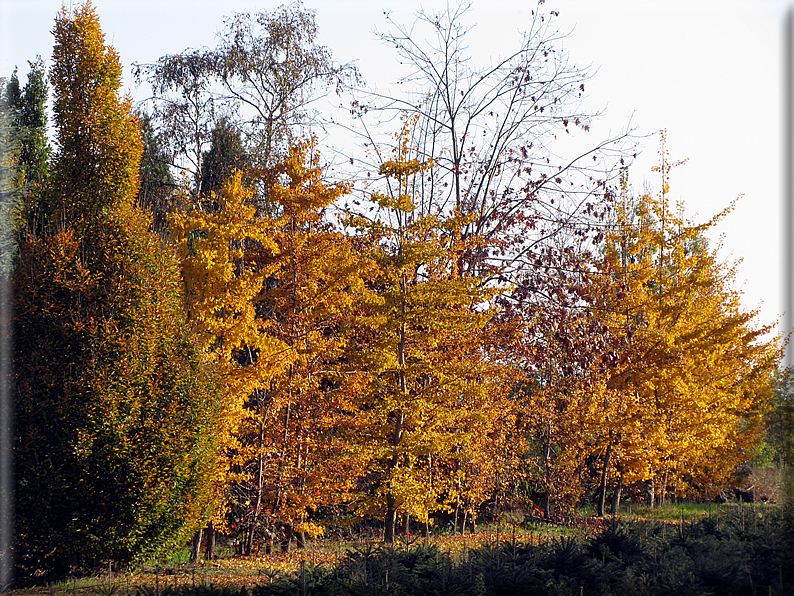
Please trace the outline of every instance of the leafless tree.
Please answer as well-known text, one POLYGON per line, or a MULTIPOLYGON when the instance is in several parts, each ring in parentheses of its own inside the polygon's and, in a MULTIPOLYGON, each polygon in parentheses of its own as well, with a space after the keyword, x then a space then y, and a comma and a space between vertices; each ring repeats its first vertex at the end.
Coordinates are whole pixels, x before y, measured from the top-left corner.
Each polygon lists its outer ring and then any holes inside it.
MULTIPOLYGON (((389 31, 378 34, 381 40, 394 48, 409 71, 399 82, 412 90, 401 98, 370 91, 360 91, 351 111, 357 116, 357 130, 376 159, 385 162, 393 139, 377 142, 384 123, 394 132, 395 113, 411 114, 416 120, 411 139, 421 160, 432 161, 436 167, 416 178, 417 208, 423 213, 457 211, 471 217, 460 235, 483 239, 481 251, 464 255, 462 264, 470 270, 492 269, 494 277, 501 277, 534 261, 537 252, 548 247, 550 239, 561 234, 585 237, 603 214, 605 194, 631 142, 627 133, 592 144, 588 149, 566 158, 557 147, 573 130, 588 131, 595 114, 584 111, 581 103, 589 73, 572 65, 559 47, 563 36, 552 26, 556 12, 543 13, 539 3, 517 50, 487 66, 475 66, 465 41, 470 30, 462 24, 471 3, 463 3, 439 13, 419 12, 415 23, 409 28, 391 22, 389 31)), ((379 163, 368 163, 369 172, 378 170, 379 163)))

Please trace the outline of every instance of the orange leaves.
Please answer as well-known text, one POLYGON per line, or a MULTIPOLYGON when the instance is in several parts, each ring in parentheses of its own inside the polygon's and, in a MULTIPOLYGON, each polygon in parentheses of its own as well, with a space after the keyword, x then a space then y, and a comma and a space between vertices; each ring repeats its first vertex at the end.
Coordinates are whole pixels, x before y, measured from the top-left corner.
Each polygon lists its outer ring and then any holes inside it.
POLYGON ((359 223, 358 231, 379 267, 370 283, 377 288, 380 302, 372 305, 359 324, 352 364, 366 370, 370 381, 358 400, 369 414, 371 429, 367 432, 372 458, 369 467, 370 477, 376 478, 374 492, 359 503, 358 513, 386 518, 386 540, 391 539, 398 514, 425 521, 431 513, 448 509, 458 496, 464 499, 478 499, 489 489, 474 485, 482 466, 493 462, 487 457, 480 457, 484 443, 495 438, 501 425, 511 424, 509 407, 505 407, 506 390, 501 367, 488 359, 489 337, 485 329, 494 312, 486 306, 496 290, 479 277, 462 275, 458 268, 460 255, 470 247, 460 240, 460 230, 467 222, 457 214, 444 215, 424 213, 416 191, 416 179, 433 166, 412 154, 409 117, 398 137, 393 160, 382 163, 378 172, 387 178, 381 190, 371 193, 371 200, 381 208, 381 217, 375 221, 349 220, 348 225, 359 223))
MULTIPOLYGON (((191 318, 197 327, 208 355, 217 363, 226 387, 229 437, 234 436, 234 454, 228 479, 236 496, 228 513, 245 517, 250 532, 267 517, 268 523, 304 523, 308 510, 343 499, 363 470, 360 454, 350 444, 351 429, 358 424, 354 392, 360 381, 357 375, 339 371, 338 361, 347 342, 343 332, 360 301, 374 298, 363 278, 373 270, 372 262, 356 253, 348 239, 322 221, 322 211, 350 188, 345 184, 326 184, 313 141, 295 144, 281 163, 267 170, 249 170, 246 175, 264 184, 266 200, 281 209, 270 217, 257 214, 251 204, 252 194, 239 172, 225 183, 210 212, 198 209, 172 218, 172 227, 178 240, 191 318)), ((317 534, 320 526, 305 526, 317 534)))

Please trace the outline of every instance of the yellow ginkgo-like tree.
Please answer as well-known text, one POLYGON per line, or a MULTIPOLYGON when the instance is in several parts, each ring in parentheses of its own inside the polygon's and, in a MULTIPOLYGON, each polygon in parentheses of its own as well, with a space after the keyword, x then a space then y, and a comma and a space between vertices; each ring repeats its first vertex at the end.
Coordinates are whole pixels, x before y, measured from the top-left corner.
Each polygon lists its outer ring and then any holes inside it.
POLYGON ((270 522, 283 526, 282 549, 287 549, 294 531, 302 546, 305 532, 316 533, 322 530, 307 517, 320 506, 346 502, 357 478, 365 474, 364 446, 355 439, 363 419, 354 399, 360 387, 360 371, 340 371, 341 361, 349 343, 348 330, 363 305, 380 301, 364 281, 373 275, 374 263, 356 250, 350 238, 330 224, 324 212, 351 189, 349 184, 326 182, 314 139, 293 144, 279 164, 266 170, 251 173, 261 180, 273 212, 271 238, 275 246, 268 260, 273 270, 257 301, 271 325, 268 332, 290 350, 291 358, 283 373, 273 379, 269 387, 256 398, 257 413, 249 418, 248 436, 259 433, 257 452, 259 484, 255 500, 265 509, 270 522))
MULTIPOLYGON (((198 205, 184 214, 174 213, 169 222, 180 256, 188 317, 198 336, 206 364, 216 369, 222 384, 223 394, 223 426, 220 433, 220 453, 229 459, 226 472, 216 479, 217 490, 228 494, 229 483, 246 479, 250 476, 243 470, 249 455, 239 441, 239 431, 250 414, 246 406, 250 397, 266 390, 277 374, 288 367, 293 355, 288 346, 272 335, 269 328, 271 323, 258 312, 257 302, 275 267, 270 263, 272 253, 278 253, 278 248, 272 240, 272 223, 256 217, 256 209, 247 202, 253 192, 243 184, 242 173, 237 173, 224 184, 220 193, 214 196, 213 209, 207 210, 198 205)), ((225 521, 227 506, 216 511, 209 527, 208 552, 212 554, 214 526, 225 521)), ((194 539, 194 557, 201 539, 199 533, 194 539)))
POLYGON ((370 248, 368 253, 379 267, 371 283, 381 299, 360 322, 360 340, 350 365, 368 373, 366 391, 360 396, 361 410, 367 412, 370 424, 366 438, 371 450, 367 494, 361 497, 358 512, 385 519, 385 542, 393 542, 398 516, 427 523, 430 513, 460 505, 461 491, 468 485, 474 498, 482 497, 482 487, 464 480, 484 452, 480 446, 510 424, 512 412, 504 403, 508 386, 502 382, 500 362, 488 357, 487 325, 493 313, 487 305, 494 291, 482 278, 462 275, 458 268, 459 256, 466 247, 458 234, 467 219, 458 213, 446 214, 431 212, 416 203, 413 181, 434 165, 417 159, 411 145, 411 123, 408 119, 397 137, 392 160, 384 160, 379 169, 384 187, 369 198, 378 208, 377 216, 370 219, 358 214, 349 221, 370 248))
POLYGON ((725 481, 739 463, 747 459, 760 430, 761 417, 773 373, 780 355, 777 341, 764 338, 771 328, 754 325, 757 312, 743 312, 738 291, 734 289, 735 269, 721 262, 703 234, 731 211, 730 207, 706 223, 697 225, 683 219, 683 203, 671 208, 668 197, 666 156, 663 151, 663 189, 658 197, 644 195, 633 201, 625 196, 617 207, 615 224, 607 239, 599 271, 612 280, 612 292, 604 292, 604 310, 610 313, 611 325, 626 332, 626 358, 608 373, 608 389, 617 393, 599 436, 603 466, 602 503, 606 477, 616 471, 617 483, 647 481, 661 504, 672 485, 678 493, 707 497, 725 481))

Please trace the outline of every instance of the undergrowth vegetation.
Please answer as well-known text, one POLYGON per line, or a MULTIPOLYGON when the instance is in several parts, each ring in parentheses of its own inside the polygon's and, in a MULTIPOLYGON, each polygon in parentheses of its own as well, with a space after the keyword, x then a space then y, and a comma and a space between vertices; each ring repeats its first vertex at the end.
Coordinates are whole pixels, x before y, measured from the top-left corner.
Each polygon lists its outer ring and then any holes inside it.
POLYGON ((136 596, 223 596, 428 595, 612 595, 741 596, 794 594, 794 509, 741 507, 725 509, 718 513, 672 522, 634 518, 614 519, 600 532, 590 537, 553 535, 541 540, 523 542, 521 534, 503 534, 507 540, 484 542, 473 548, 457 552, 438 544, 402 539, 395 548, 374 542, 348 549, 337 564, 315 564, 305 560, 291 573, 276 571, 260 575, 254 587, 212 585, 200 577, 197 585, 170 586, 163 579, 152 585, 134 587, 104 584, 94 589, 95 593, 132 594, 136 596))
POLYGON ((794 594, 794 563, 791 540, 792 520, 779 510, 762 512, 746 508, 728 514, 677 525, 642 521, 627 523, 617 522, 590 540, 562 537, 540 545, 528 545, 512 541, 480 546, 456 558, 432 545, 398 550, 378 548, 352 551, 334 568, 308 567, 295 575, 255 589, 251 593, 264 595, 311 594, 454 594, 469 595, 550 594, 597 594, 601 595, 664 594, 691 595, 794 594))

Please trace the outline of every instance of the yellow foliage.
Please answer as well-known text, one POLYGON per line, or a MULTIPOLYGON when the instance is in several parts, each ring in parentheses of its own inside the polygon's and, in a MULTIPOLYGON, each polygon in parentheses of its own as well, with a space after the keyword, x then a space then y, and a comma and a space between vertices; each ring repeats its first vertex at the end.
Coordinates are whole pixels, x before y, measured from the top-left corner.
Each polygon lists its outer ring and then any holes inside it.
POLYGON ((270 333, 270 323, 257 316, 256 307, 264 282, 275 270, 268 260, 278 255, 279 247, 272 239, 272 222, 256 218, 254 208, 246 203, 252 192, 244 187, 241 174, 237 173, 225 183, 220 194, 215 197, 218 207, 212 212, 195 209, 186 214, 174 213, 170 222, 177 244, 186 291, 187 310, 208 359, 216 365, 226 387, 227 430, 230 439, 244 417, 244 401, 256 390, 265 388, 274 376, 285 369, 294 355, 289 347, 270 333), (255 355, 243 366, 235 356, 242 351, 255 355))
POLYGON ((509 386, 504 376, 505 369, 488 356, 488 325, 495 312, 488 306, 497 289, 476 276, 463 276, 458 267, 460 254, 473 248, 473 241, 462 241, 459 232, 469 220, 457 213, 442 215, 423 212, 415 194, 414 178, 433 166, 411 154, 410 122, 407 118, 394 149, 394 159, 383 163, 378 172, 386 177, 384 192, 373 192, 370 197, 381 209, 382 218, 372 221, 361 218, 348 220, 362 235, 378 268, 370 283, 377 288, 381 302, 373 303, 358 325, 360 340, 351 346, 350 365, 369 371, 369 384, 359 398, 362 410, 369 412, 370 426, 365 436, 371 447, 370 475, 378 478, 375 490, 358 504, 358 512, 386 519, 387 540, 391 538, 398 513, 426 522, 430 512, 448 510, 455 505, 469 507, 493 487, 494 475, 486 472, 504 441, 502 430, 515 421, 507 396, 509 386))
POLYGON ((313 538, 324 536, 325 530, 324 526, 319 525, 312 522, 302 522, 295 525, 295 532, 303 532, 307 534, 313 538))
MULTIPOLYGON (((629 342, 626 362, 610 371, 607 388, 616 394, 606 412, 608 420, 600 423, 602 444, 613 443, 615 462, 627 482, 656 479, 658 485, 675 485, 680 494, 693 489, 699 497, 707 497, 746 456, 758 432, 757 418, 780 354, 776 341, 762 340, 770 327, 755 328, 753 321, 758 312, 742 312, 738 291, 734 289, 735 269, 720 262, 703 233, 731 211, 732 205, 705 224, 696 225, 683 219, 683 205, 669 206, 665 177, 663 191, 657 199, 644 194, 634 203, 626 195, 617 207, 615 224, 608 238, 600 270, 612 281, 611 290, 604 293, 604 309, 613 328, 624 329, 629 342)), ((664 173, 671 167, 664 163, 664 173)))

